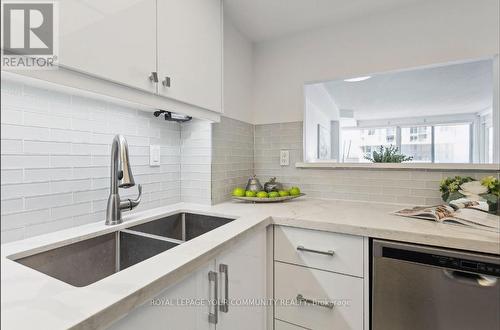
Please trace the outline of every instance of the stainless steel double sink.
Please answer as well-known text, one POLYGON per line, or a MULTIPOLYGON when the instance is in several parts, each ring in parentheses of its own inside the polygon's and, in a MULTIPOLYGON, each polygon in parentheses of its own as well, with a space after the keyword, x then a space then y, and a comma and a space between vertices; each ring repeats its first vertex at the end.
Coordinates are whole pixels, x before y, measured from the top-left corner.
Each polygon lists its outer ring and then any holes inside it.
POLYGON ((76 287, 84 287, 131 266, 230 222, 235 219, 189 213, 179 213, 111 233, 88 239, 25 257, 13 260, 19 263, 76 287))

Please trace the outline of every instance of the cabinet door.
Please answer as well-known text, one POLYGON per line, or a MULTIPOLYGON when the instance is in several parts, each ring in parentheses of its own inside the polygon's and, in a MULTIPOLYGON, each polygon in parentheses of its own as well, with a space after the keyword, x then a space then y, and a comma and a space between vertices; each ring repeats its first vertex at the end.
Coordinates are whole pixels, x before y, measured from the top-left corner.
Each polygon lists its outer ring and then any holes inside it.
POLYGON ((221 0, 163 0, 158 2, 158 70, 160 82, 158 86, 160 95, 168 97, 214 111, 220 112, 222 100, 222 29, 221 0), (166 77, 170 77, 170 87, 162 84, 166 77))
POLYGON ((263 229, 261 232, 255 233, 232 246, 229 251, 216 258, 217 263, 216 267, 219 272, 220 288, 219 298, 221 299, 221 306, 224 301, 226 294, 229 299, 229 303, 227 312, 223 310, 219 309, 219 321, 217 325, 217 330, 264 330, 266 327, 266 306, 256 304, 251 302, 252 299, 257 301, 266 299, 266 233, 263 229), (227 266, 227 273, 222 269, 227 266))
POLYGON ((98 77, 151 92, 156 92, 157 85, 150 80, 149 76, 152 71, 156 71, 156 0, 65 0, 59 2, 60 33, 59 54, 60 52, 59 63, 66 67, 98 77))
POLYGON ((110 329, 115 330, 155 330, 159 329, 172 330, 215 330, 215 324, 209 323, 208 317, 213 308, 207 304, 199 305, 195 305, 198 301, 213 299, 213 295, 214 285, 209 283, 208 273, 214 269, 214 262, 211 263, 191 274, 180 283, 167 289, 143 305, 134 310, 118 321, 112 324, 110 329), (195 304, 186 305, 189 300, 195 304))

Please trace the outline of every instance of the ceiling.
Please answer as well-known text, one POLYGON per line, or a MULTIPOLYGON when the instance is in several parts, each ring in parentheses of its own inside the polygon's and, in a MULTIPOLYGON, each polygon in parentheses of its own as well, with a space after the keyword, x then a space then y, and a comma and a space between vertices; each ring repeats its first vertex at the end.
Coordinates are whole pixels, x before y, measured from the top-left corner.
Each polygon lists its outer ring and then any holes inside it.
POLYGON ((224 11, 239 31, 255 42, 272 39, 312 29, 330 25, 347 20, 399 7, 422 0, 297 0, 224 0, 224 11))
POLYGON ((347 82, 339 80, 322 83, 340 109, 354 110, 354 117, 358 120, 380 119, 414 117, 471 113, 475 113, 492 106, 493 77, 492 70, 492 60, 478 61, 437 67, 379 74, 375 75, 370 79, 359 82, 347 82))

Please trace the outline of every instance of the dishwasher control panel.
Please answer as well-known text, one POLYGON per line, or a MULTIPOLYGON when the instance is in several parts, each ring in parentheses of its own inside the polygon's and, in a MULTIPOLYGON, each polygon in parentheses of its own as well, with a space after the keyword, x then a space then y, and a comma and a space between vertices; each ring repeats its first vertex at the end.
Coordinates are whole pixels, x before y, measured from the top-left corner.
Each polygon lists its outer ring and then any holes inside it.
POLYGON ((471 272, 500 277, 500 264, 491 263, 472 260, 436 254, 424 253, 416 251, 406 250, 390 247, 383 247, 382 253, 383 257, 399 259, 411 262, 415 262, 462 271, 467 272, 471 272))

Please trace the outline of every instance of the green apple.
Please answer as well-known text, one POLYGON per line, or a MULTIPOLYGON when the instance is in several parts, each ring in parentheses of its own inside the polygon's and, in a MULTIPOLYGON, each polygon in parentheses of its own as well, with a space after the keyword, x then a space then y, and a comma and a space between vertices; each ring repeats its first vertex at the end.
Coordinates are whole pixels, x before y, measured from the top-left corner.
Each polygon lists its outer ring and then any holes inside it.
POLYGON ((245 194, 246 197, 256 197, 256 192, 252 191, 246 191, 245 194))
POLYGON ((279 193, 279 196, 284 197, 288 196, 290 195, 288 191, 286 190, 281 190, 277 193, 279 193))
POLYGON ((264 191, 259 191, 256 196, 259 198, 268 198, 268 193, 264 191))
POLYGON ((289 191, 289 192, 291 196, 296 196, 300 195, 301 192, 299 188, 297 187, 292 187, 289 191))
POLYGON ((268 197, 271 198, 275 198, 280 196, 278 192, 274 191, 272 191, 268 193, 268 197))
POLYGON ((243 188, 239 187, 238 187, 234 189, 232 194, 234 195, 232 196, 240 197, 244 197, 245 195, 245 190, 243 188))

